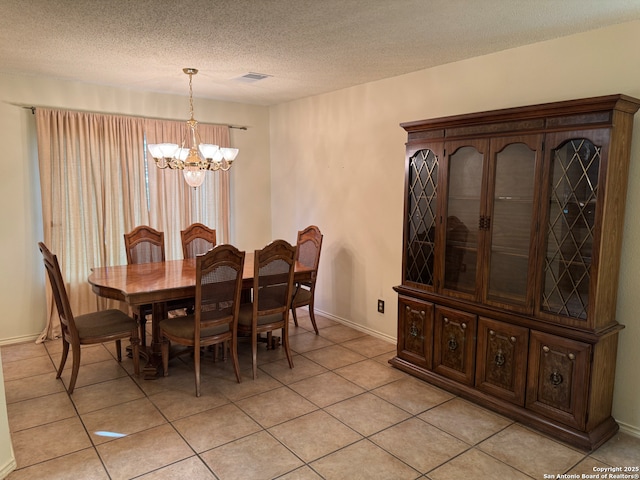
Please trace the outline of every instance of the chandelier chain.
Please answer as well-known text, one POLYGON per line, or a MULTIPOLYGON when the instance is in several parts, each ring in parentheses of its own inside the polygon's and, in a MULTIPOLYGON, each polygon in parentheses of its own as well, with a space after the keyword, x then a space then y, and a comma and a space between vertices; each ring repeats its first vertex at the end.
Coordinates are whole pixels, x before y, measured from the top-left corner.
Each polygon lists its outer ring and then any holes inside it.
POLYGON ((194 118, 193 98, 192 89, 192 80, 193 74, 189 72, 189 86, 190 112, 190 117, 192 121, 194 118))

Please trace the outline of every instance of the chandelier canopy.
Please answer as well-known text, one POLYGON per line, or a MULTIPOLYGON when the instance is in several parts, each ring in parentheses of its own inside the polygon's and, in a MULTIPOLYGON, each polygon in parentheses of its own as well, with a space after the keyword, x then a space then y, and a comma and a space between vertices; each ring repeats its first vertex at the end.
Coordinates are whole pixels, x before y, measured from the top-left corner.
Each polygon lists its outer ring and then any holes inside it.
POLYGON ((169 143, 149 144, 148 149, 154 160, 157 167, 163 169, 167 168, 182 170, 185 180, 189 186, 196 188, 203 183, 207 170, 221 170, 226 171, 230 169, 239 151, 235 148, 221 148, 217 145, 201 143, 198 127, 198 122, 194 119, 193 108, 192 77, 199 72, 194 68, 184 68, 183 72, 189 76, 189 94, 190 118, 186 123, 187 127, 183 135, 181 145, 169 143))

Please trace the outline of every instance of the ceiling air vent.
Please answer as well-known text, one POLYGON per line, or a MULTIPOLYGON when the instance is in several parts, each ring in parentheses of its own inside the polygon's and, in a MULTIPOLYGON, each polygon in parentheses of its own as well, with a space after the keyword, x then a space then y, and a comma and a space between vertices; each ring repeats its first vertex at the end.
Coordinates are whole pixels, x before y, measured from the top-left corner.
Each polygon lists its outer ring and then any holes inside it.
POLYGON ((254 82, 259 81, 272 76, 272 75, 258 73, 252 72, 250 72, 236 79, 236 80, 244 82, 254 82))

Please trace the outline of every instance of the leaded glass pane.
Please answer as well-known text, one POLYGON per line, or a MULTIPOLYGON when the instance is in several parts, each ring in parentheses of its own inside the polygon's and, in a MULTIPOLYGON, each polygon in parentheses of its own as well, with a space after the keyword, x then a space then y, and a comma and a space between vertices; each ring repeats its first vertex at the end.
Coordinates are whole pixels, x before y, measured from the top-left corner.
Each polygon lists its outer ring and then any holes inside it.
POLYGON ((602 149, 586 139, 574 139, 565 143, 552 153, 552 167, 553 175, 550 193, 547 245, 545 264, 542 306, 543 310, 556 314, 585 319, 587 315, 590 274, 598 183, 598 174, 602 149))
POLYGON ((426 149, 417 151, 409 160, 409 186, 408 190, 409 200, 407 253, 406 280, 426 285, 433 285, 434 273, 434 250, 437 198, 438 157, 431 150, 426 149))

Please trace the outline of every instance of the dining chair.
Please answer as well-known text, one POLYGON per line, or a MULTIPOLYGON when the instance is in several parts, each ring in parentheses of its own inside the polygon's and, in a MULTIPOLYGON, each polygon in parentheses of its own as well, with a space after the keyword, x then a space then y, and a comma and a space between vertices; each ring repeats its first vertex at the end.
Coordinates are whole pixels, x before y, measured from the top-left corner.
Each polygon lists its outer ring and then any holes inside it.
POLYGON ((124 234, 125 247, 128 264, 139 264, 165 261, 164 233, 156 230, 149 226, 143 225, 135 228, 130 232, 124 234))
POLYGON ((297 255, 297 261, 304 266, 312 268, 311 277, 309 281, 295 283, 291 307, 294 323, 298 327, 298 321, 296 311, 297 308, 307 306, 309 307, 309 314, 316 336, 319 332, 314 313, 314 304, 316 281, 318 269, 323 236, 318 227, 312 224, 303 230, 298 232, 297 243, 298 252, 297 255))
POLYGON ((252 293, 253 297, 251 302, 241 304, 240 309, 238 328, 239 335, 250 336, 252 344, 252 356, 253 378, 257 379, 257 350, 258 334, 267 333, 269 337, 274 330, 282 329, 282 343, 291 369, 294 365, 289 345, 288 330, 288 317, 291 301, 297 247, 290 245, 286 240, 275 240, 261 250, 256 250, 254 256, 254 272, 252 293))
POLYGON ((61 360, 57 371, 56 378, 60 378, 68 356, 69 346, 71 346, 73 358, 71 376, 67 390, 69 394, 73 394, 79 370, 81 355, 81 345, 96 344, 115 340, 118 362, 122 361, 121 346, 121 339, 130 338, 135 375, 139 375, 139 348, 138 325, 137 321, 118 309, 111 309, 75 316, 72 312, 65 285, 60 269, 57 256, 51 253, 44 243, 40 242, 38 245, 43 257, 45 267, 48 275, 61 325, 63 347, 61 360))
MULTIPOLYGON (((201 223, 193 223, 184 230, 181 230, 181 240, 184 259, 194 258, 207 252, 216 246, 216 230, 208 227, 201 223)), ((194 309, 194 302, 186 305, 187 313, 193 313, 194 309)))
POLYGON ((241 383, 237 351, 237 330, 245 253, 230 245, 220 245, 202 255, 196 256, 196 272, 195 313, 185 316, 162 320, 159 325, 162 342, 162 357, 164 376, 168 375, 170 341, 185 346, 193 347, 196 395, 200 396, 200 377, 201 347, 228 343, 237 381, 241 383))
MULTIPOLYGON (((165 261, 164 233, 146 225, 135 227, 131 232, 124 234, 124 240, 127 259, 127 264, 141 264, 165 261)), ((140 322, 140 336, 143 347, 146 346, 146 326, 147 318, 152 312, 152 305, 142 305, 133 307, 133 316, 140 322)))
POLYGON ((183 252, 183 258, 194 258, 198 255, 204 254, 216 246, 216 229, 211 229, 201 223, 193 223, 184 230, 181 231, 181 237, 183 252))

